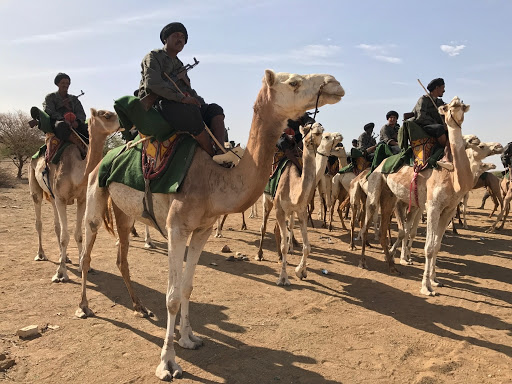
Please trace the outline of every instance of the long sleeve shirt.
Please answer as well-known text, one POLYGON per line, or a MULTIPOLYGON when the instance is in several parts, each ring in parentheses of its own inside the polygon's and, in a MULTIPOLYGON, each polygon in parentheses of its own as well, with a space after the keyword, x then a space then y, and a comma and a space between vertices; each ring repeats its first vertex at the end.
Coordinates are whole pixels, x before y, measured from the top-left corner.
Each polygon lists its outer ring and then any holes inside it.
POLYGON ((358 141, 358 149, 361 150, 365 150, 370 147, 376 145, 376 140, 371 135, 366 132, 364 132, 359 136, 358 141))
POLYGON ((150 92, 152 92, 170 101, 181 102, 185 96, 178 90, 174 84, 168 80, 164 73, 168 75, 176 84, 183 93, 187 93, 191 96, 199 100, 201 104, 205 104, 204 99, 198 95, 196 91, 189 86, 184 80, 176 78, 176 75, 184 65, 178 58, 171 58, 164 49, 155 49, 148 53, 143 59, 141 65, 141 79, 139 87, 139 97, 141 98, 150 92))
POLYGON ((73 95, 67 95, 68 103, 65 103, 63 99, 58 92, 47 94, 43 103, 43 108, 46 113, 53 119, 57 121, 64 120, 64 113, 71 112, 75 114, 77 120, 81 122, 85 122, 86 118, 85 112, 81 103, 77 97, 73 95))
POLYGON ((389 141, 394 141, 398 142, 398 135, 399 125, 397 124, 394 126, 390 126, 388 123, 381 128, 380 133, 380 142, 384 142, 389 145, 389 141))
POLYGON ((438 109, 439 106, 445 105, 444 101, 440 98, 436 98, 434 99, 436 106, 433 105, 432 101, 429 96, 425 95, 420 97, 413 110, 415 123, 416 123, 422 127, 432 124, 444 124, 444 117, 439 114, 438 109))

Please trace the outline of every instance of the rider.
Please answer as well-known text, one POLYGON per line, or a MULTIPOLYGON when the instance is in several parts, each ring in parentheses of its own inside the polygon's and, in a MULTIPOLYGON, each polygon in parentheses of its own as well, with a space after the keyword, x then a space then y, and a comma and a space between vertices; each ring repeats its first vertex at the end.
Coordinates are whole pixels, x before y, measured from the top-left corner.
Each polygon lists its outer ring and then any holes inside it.
POLYGON ((397 123, 398 118, 398 114, 395 110, 391 110, 386 114, 386 118, 388 123, 383 126, 380 131, 380 142, 386 143, 390 148, 393 154, 397 154, 400 152, 400 148, 398 144, 398 131, 400 127, 397 123))
MULTIPOLYGON (((72 132, 70 128, 73 128, 84 141, 88 143, 88 129, 85 122, 86 116, 84 109, 77 96, 68 94, 68 90, 70 85, 70 77, 64 73, 58 73, 54 79, 54 83, 58 88, 57 92, 51 93, 46 96, 43 105, 44 111, 49 115, 51 125, 56 136, 61 140, 69 140, 72 132)), ((34 119, 39 120, 39 110, 36 106, 31 109, 31 114, 34 119)))
MULTIPOLYGON (((184 65, 177 56, 188 42, 188 33, 184 25, 178 22, 172 22, 161 29, 160 38, 164 48, 152 50, 144 57, 141 64, 141 79, 139 87, 139 97, 142 98, 151 91, 160 97, 156 107, 170 125, 180 131, 186 131, 195 137, 202 149, 212 156, 216 153, 212 145, 211 139, 205 129, 204 123, 210 128, 219 143, 223 143, 225 134, 224 115, 223 109, 218 104, 207 104, 190 85, 190 81, 186 73, 183 69, 184 65), (168 80, 167 76, 173 79, 174 83, 168 80)), ((216 152, 222 153, 219 147, 216 152)))
POLYGON ((446 103, 441 98, 445 92, 445 81, 441 78, 435 78, 426 86, 430 94, 421 96, 413 109, 414 117, 413 121, 421 127, 430 136, 434 137, 441 146, 445 148, 445 154, 444 161, 438 161, 438 165, 446 168, 452 170, 454 165, 451 162, 451 152, 448 143, 448 133, 445 124, 444 117, 438 112, 438 108, 446 103))
POLYGON ((358 141, 358 149, 365 154, 365 156, 369 161, 373 158, 376 147, 376 141, 372 134, 375 124, 371 122, 364 125, 364 132, 359 136, 358 141))

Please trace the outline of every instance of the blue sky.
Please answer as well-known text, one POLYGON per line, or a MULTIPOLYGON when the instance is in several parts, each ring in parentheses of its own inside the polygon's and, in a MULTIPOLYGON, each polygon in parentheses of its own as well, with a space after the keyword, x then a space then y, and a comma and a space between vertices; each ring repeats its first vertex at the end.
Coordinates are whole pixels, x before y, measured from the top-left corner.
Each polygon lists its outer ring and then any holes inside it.
MULTIPOLYGON (((445 102, 456 95, 472 106, 463 125, 463 132, 478 135, 482 141, 497 141, 505 144, 512 139, 507 109, 512 107, 512 26, 512 1, 504 0, 357 1, 236 1, 232 0, 200 1, 55 1, 0 0, 0 51, 0 112, 19 110, 29 111, 32 105, 40 106, 46 94, 57 90, 52 81, 58 72, 66 72, 71 78, 70 94, 86 93, 80 98, 88 114, 89 107, 113 110, 113 100, 136 90, 140 79, 140 62, 146 53, 161 46, 159 34, 162 27, 172 21, 182 21, 188 29, 189 41, 179 57, 187 64, 196 57, 201 63, 189 73, 194 89, 209 102, 215 102, 224 107, 230 139, 246 144, 252 117, 252 109, 265 69, 298 73, 328 73, 334 75, 347 91, 341 103, 323 107, 317 117, 327 130, 342 132, 346 146, 361 133, 364 123, 375 122, 377 132, 385 122, 385 113, 392 109, 402 113, 410 111, 423 92, 416 79, 426 84, 433 78, 444 77, 446 84, 445 102)), ((489 159, 503 168, 497 155, 489 159)))

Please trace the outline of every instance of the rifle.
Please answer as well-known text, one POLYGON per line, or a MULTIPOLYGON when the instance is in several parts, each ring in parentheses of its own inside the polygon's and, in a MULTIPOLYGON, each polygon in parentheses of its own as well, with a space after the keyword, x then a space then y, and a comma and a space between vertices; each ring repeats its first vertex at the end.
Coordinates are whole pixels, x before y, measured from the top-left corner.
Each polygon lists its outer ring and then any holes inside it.
MULTIPOLYGON (((147 89, 148 93, 140 99, 140 101, 145 111, 148 111, 154 104, 160 96, 154 93, 147 89)), ((186 77, 186 73, 197 65, 199 62, 194 56, 194 64, 188 64, 182 67, 177 73, 172 75, 177 79, 182 79, 190 88, 190 83, 186 77)))
MULTIPOLYGON (((28 122, 28 123, 31 129, 32 128, 38 125, 39 123, 40 122, 36 119, 33 119, 28 122)), ((76 96, 78 98, 83 95, 84 95, 84 91, 82 89, 80 94, 76 96)), ((62 102, 67 103, 69 101, 69 97, 68 97, 62 100, 64 101, 62 102)))

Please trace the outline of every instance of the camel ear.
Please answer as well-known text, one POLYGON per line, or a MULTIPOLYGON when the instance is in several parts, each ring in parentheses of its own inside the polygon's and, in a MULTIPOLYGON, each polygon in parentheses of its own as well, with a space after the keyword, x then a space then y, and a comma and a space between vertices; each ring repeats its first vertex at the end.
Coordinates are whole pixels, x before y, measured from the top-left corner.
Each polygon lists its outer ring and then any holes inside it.
POLYGON ((445 115, 448 111, 448 105, 446 104, 444 105, 443 105, 438 108, 438 112, 443 115, 445 115))
POLYGON ((91 116, 97 116, 97 110, 94 108, 90 108, 91 116))
POLYGON ((465 113, 469 111, 470 107, 470 105, 463 104, 463 112, 465 113))
POLYGON ((276 79, 276 75, 274 71, 269 69, 265 70, 265 81, 268 86, 271 87, 275 84, 276 79))
POLYGON ((305 135, 305 130, 303 126, 301 124, 299 127, 299 130, 302 136, 304 137, 305 135))

